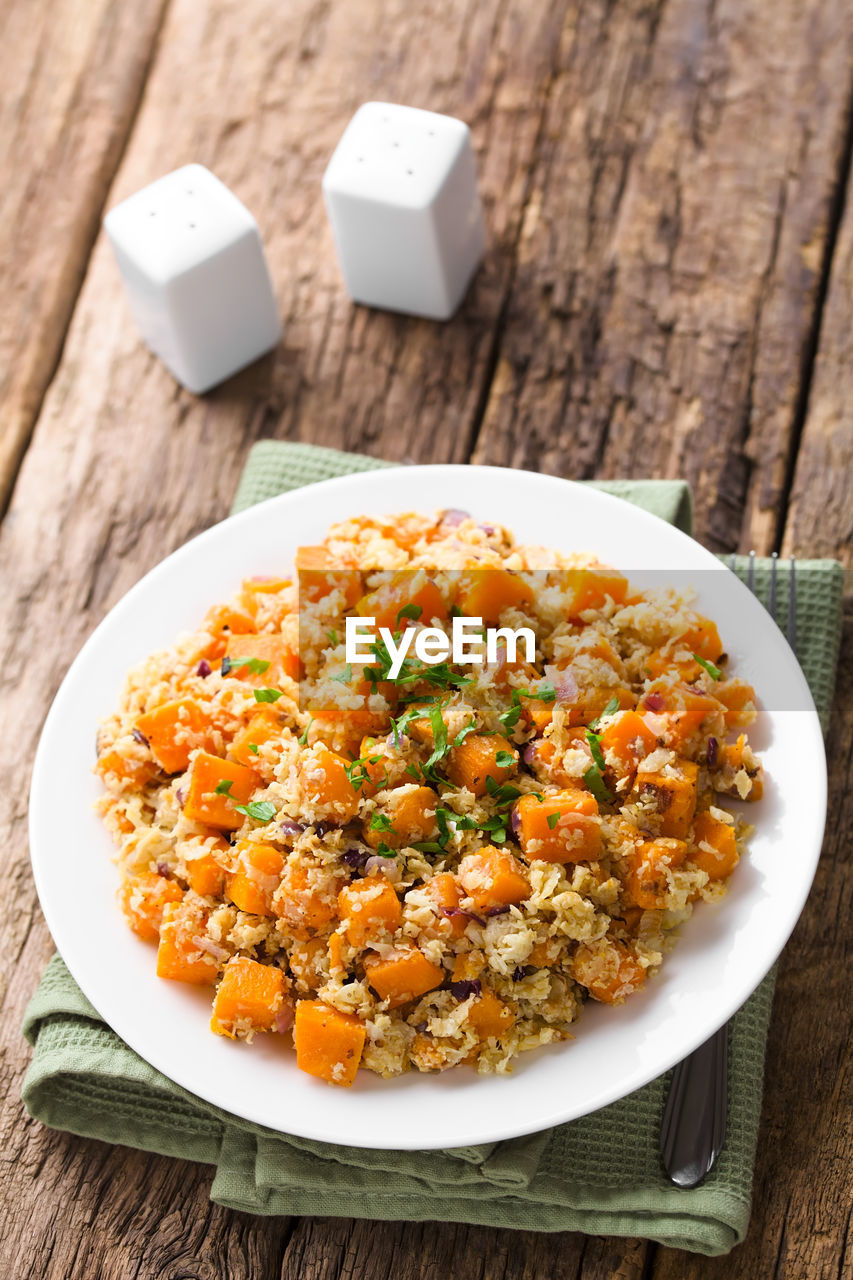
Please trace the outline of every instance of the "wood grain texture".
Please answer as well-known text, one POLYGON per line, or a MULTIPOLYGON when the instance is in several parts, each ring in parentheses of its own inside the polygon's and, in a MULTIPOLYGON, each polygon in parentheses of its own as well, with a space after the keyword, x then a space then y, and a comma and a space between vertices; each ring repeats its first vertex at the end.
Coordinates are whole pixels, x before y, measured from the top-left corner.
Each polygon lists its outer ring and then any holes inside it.
POLYGON ((853 325, 851 319, 853 292, 853 176, 848 181, 845 206, 831 266, 828 291, 821 319, 819 344, 809 391, 807 412, 797 456, 783 548, 786 553, 834 556, 853 569, 853 325))
POLYGON ((475 459, 572 476, 686 476, 697 495, 697 535, 714 549, 736 549, 748 507, 751 546, 769 550, 791 440, 803 358, 811 332, 831 202, 847 135, 853 28, 839 4, 779 0, 769 21, 764 0, 685 0, 676 4, 624 3, 615 8, 603 1, 582 6, 577 22, 565 30, 523 228, 514 286, 475 459))
POLYGON ((72 309, 98 227, 105 196, 133 120, 155 42, 165 0, 139 0, 130 7, 115 0, 49 0, 35 5, 28 0, 9 0, 0 15, 0 173, 0 277, 4 282, 4 306, 0 315, 0 512, 4 508, 43 396, 58 359, 72 309))
MULTIPOLYGON (((840 817, 814 895, 785 963, 776 1006, 753 1225, 746 1245, 726 1260, 707 1260, 637 1242, 428 1224, 253 1219, 209 1204, 211 1170, 50 1132, 23 1116, 18 1091, 28 1056, 17 1029, 51 947, 30 880, 25 833, 27 777, 43 716, 71 658, 105 611, 158 559, 226 512, 249 444, 260 436, 301 439, 417 462, 467 460, 506 461, 570 475, 688 475, 695 487, 701 532, 713 546, 770 545, 797 436, 794 427, 826 280, 831 282, 785 536, 803 553, 845 545, 844 485, 825 460, 846 465, 843 395, 833 401, 834 363, 843 377, 850 306, 847 220, 830 264, 832 195, 842 171, 853 31, 841 0, 782 0, 770 11, 757 0, 427 0, 295 0, 284 10, 269 0, 171 0, 138 114, 106 207, 171 168, 194 159, 207 164, 248 204, 260 223, 286 327, 282 349, 202 400, 185 393, 138 343, 104 238, 97 241, 67 335, 63 331, 108 185, 109 162, 63 201, 52 252, 28 241, 40 287, 52 287, 73 256, 76 274, 60 308, 16 291, 8 332, 28 326, 56 344, 42 368, 33 414, 64 342, 0 535, 0 575, 9 607, 0 614, 5 716, 15 733, 0 735, 0 891, 13 906, 0 919, 6 964, 0 974, 0 1134, 4 1156, 0 1274, 54 1280, 169 1280, 476 1277, 480 1280, 635 1280, 774 1275, 789 1280, 844 1274, 845 1190, 841 1160, 850 1150, 849 1066, 834 958, 849 954, 839 932, 853 892, 840 817), (458 317, 444 326, 352 308, 340 287, 318 185, 325 162, 353 109, 373 97, 456 113, 472 125, 490 234, 489 256, 458 317), (835 422, 843 444, 826 449, 820 422, 835 422), (835 1081, 827 1096, 810 1082, 835 1081)), ((85 64, 84 87, 120 65, 116 18, 84 58, 75 0, 51 0, 67 49, 51 77, 19 78, 18 99, 31 115, 46 95, 72 103, 71 65, 85 64)), ((835 717, 832 759, 835 805, 851 782, 853 714, 848 706, 835 717)), ((103 118, 84 95, 67 109, 66 137, 104 138, 103 118)), ((153 7, 126 7, 143 45, 153 7)), ((54 197, 37 151, 29 169, 54 197)))

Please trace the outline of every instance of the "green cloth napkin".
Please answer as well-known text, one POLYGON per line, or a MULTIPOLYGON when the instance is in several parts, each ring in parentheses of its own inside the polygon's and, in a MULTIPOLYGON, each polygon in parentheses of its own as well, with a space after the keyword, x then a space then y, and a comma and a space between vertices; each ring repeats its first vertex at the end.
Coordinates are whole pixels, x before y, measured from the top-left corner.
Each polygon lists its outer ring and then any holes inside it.
MULTIPOLYGON (((662 1172, 658 1150, 660 1121, 669 1075, 592 1115, 548 1131, 485 1146, 433 1152, 379 1151, 329 1145, 267 1130, 219 1110, 172 1083, 135 1054, 111 1031, 79 990, 59 956, 54 955, 28 1008, 23 1031, 35 1050, 22 1090, 28 1112, 53 1128, 217 1166, 210 1197, 228 1207, 260 1214, 343 1216, 374 1219, 459 1221, 500 1227, 641 1237, 710 1255, 725 1253, 744 1238, 749 1218, 753 1161, 760 1113, 765 1043, 775 976, 770 974, 733 1019, 730 1040, 730 1090, 727 1141, 716 1168, 701 1187, 687 1192, 673 1187, 662 1172)), ((840 630, 841 568, 834 562, 804 562, 797 579, 801 661, 823 716, 828 716, 840 630)), ((317 447, 265 441, 254 447, 241 480, 234 511, 306 483, 391 464, 317 447)), ((682 482, 599 482, 598 487, 640 505, 689 532, 691 520, 690 490, 682 482)))

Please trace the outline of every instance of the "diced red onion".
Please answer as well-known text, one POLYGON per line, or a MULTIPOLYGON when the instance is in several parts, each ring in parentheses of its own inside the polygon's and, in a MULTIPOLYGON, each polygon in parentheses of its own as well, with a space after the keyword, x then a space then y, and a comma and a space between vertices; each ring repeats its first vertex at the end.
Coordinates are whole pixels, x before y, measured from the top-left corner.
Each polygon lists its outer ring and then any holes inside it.
POLYGON ((294 1020, 294 1007, 287 1001, 275 1015, 274 1020, 274 1024, 276 1032, 283 1034, 293 1026, 294 1020))
POLYGON ((205 678, 211 674, 212 669, 209 663, 203 658, 199 663, 196 672, 197 676, 205 678))
POLYGON ((364 866, 370 855, 365 851, 356 847, 351 847, 341 854, 341 860, 347 865, 356 869, 364 866))
POLYGON ((657 691, 652 691, 644 698, 644 705, 647 710, 654 712, 660 712, 664 710, 665 702, 663 695, 657 691))
POLYGON ((459 908, 447 908, 441 907, 440 914, 448 919, 461 918, 474 922, 481 925, 485 922, 482 918, 472 913, 459 908))
POLYGON ((382 871, 393 884, 400 880, 400 869, 395 859, 384 857, 380 855, 372 855, 367 858, 364 869, 368 875, 376 871, 382 871))
POLYGON ((426 1021, 422 1021, 414 1025, 414 1030, 422 1034, 426 1032, 428 1025, 426 1021))
POLYGON ((519 981, 523 979, 525 975, 525 970, 523 966, 519 965, 514 970, 512 976, 513 981, 519 981))
POLYGON ((481 994, 482 986, 480 979, 473 979, 471 980, 462 980, 450 983, 449 990, 454 997, 461 1002, 473 995, 479 996, 481 994))
POLYGON ((314 824, 315 834, 320 838, 335 828, 335 824, 331 822, 325 822, 321 821, 314 824))
POLYGON ((489 536, 494 535, 495 531, 494 526, 487 524, 481 524, 477 527, 489 536))
POLYGON ((489 917, 494 917, 507 914, 510 910, 509 905, 501 905, 499 906, 493 907, 487 910, 486 915, 489 917))
POLYGON ((228 958, 229 954, 227 950, 216 943, 211 939, 199 936, 192 938, 193 945, 202 951, 212 956, 218 962, 228 958))
POLYGON ((539 747, 539 740, 534 739, 526 747, 523 754, 523 761, 526 765, 531 766, 535 764, 537 760, 539 747))
POLYGON ((184 804, 185 798, 184 792, 182 788, 178 788, 175 794, 178 805, 182 808, 184 804))
POLYGON ((707 761, 708 767, 712 769, 716 767, 718 756, 718 740, 712 736, 708 738, 707 747, 707 761))
POLYGON ((171 880, 172 877, 172 870, 170 866, 164 862, 157 862, 156 867, 157 873, 161 876, 171 880))
POLYGON ((577 700, 579 690, 575 676, 569 667, 564 669, 551 665, 545 665, 544 670, 545 677, 554 685, 556 701, 561 702, 573 702, 577 700))
POLYGON ((464 521, 470 518, 470 513, 459 509, 449 509, 443 513, 441 520, 442 525, 448 527, 456 527, 464 521))
POLYGON ((306 827, 302 824, 286 817, 279 824, 279 829, 285 837, 296 836, 305 831, 306 827))
POLYGON ((516 834, 520 831, 521 825, 521 816, 516 807, 514 807, 511 813, 510 822, 512 831, 516 834))
POLYGON ((141 732, 138 728, 134 728, 131 735, 136 742, 147 748, 150 747, 149 741, 145 734, 141 732))

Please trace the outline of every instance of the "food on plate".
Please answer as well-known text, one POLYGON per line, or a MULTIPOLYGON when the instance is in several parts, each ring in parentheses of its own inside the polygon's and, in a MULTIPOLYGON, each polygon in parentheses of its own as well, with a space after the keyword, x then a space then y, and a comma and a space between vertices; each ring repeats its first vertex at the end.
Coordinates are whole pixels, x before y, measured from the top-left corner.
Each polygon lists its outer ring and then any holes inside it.
POLYGON ((593 557, 516 544, 509 530, 450 512, 346 520, 332 527, 322 544, 300 547, 292 576, 249 579, 228 602, 213 605, 198 627, 130 672, 118 709, 99 726, 97 770, 106 788, 98 804, 118 847, 119 903, 133 932, 155 947, 158 976, 210 989, 214 1033, 249 1042, 256 1033, 291 1034, 299 1068, 324 1081, 351 1086, 360 1066, 386 1077, 468 1064, 483 1072, 505 1072, 521 1052, 568 1038, 587 998, 613 1005, 645 988, 697 901, 719 899, 744 852, 750 827, 728 800, 760 800, 763 771, 745 732, 755 715, 753 690, 730 673, 719 629, 676 590, 641 590, 593 557), (466 628, 475 658, 459 660, 450 640, 466 628), (347 658, 358 626, 362 658, 347 658))

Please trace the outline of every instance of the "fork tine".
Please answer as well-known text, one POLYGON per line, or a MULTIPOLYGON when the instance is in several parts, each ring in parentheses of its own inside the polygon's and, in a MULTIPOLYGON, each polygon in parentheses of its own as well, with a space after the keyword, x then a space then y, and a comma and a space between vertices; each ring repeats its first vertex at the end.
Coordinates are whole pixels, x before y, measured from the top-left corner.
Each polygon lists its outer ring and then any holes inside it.
POLYGON ((786 634, 791 649, 796 653, 797 649, 797 608, 795 566, 795 557, 792 553, 790 559, 788 599, 786 634))
POLYGON ((778 622, 777 615, 777 576, 778 554, 775 552, 771 552, 770 579, 767 608, 774 620, 778 622))
POLYGON ((751 550, 749 554, 749 559, 747 573, 747 586, 751 592, 755 593, 755 551, 751 550))
POLYGON ((729 560, 729 567, 732 572, 736 572, 736 559, 737 561, 736 553, 731 553, 729 560))

